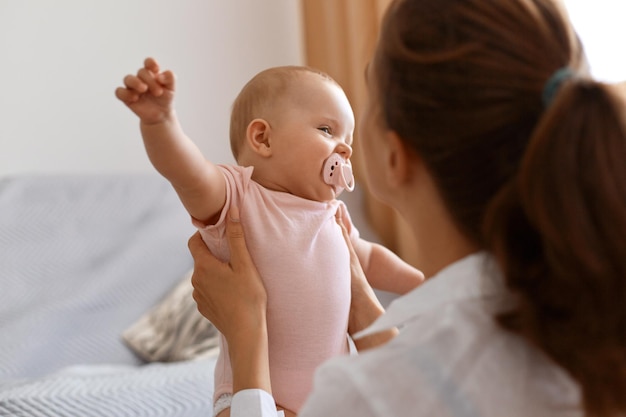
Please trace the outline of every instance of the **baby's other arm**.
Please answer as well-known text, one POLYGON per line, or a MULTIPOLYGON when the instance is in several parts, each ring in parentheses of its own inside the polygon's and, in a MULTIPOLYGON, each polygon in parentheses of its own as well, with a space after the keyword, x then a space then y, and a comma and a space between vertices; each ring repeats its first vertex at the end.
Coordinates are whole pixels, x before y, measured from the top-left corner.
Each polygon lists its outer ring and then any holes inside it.
POLYGON ((394 253, 382 245, 359 238, 355 243, 354 247, 368 281, 373 288, 398 294, 404 294, 418 286, 424 281, 424 276, 422 272, 407 263, 394 253))
POLYGON ((121 87, 116 90, 116 96, 139 117, 142 136, 149 159, 158 172, 170 181, 189 214, 204 223, 210 224, 218 217, 225 203, 226 197, 226 183, 222 173, 217 166, 205 159, 200 150, 184 132, 177 118, 173 105, 173 100, 175 89, 175 75, 170 71, 161 72, 157 62, 151 58, 146 58, 143 67, 134 75, 127 75, 124 79, 125 87, 121 87))

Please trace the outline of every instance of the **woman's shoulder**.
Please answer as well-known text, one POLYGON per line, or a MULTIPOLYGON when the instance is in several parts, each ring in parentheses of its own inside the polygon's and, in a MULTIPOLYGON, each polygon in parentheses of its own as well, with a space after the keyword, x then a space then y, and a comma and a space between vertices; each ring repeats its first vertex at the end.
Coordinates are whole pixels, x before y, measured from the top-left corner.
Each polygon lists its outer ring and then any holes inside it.
POLYGON ((330 392, 350 403, 350 407, 358 407, 360 414, 344 415, 384 415, 408 415, 418 416, 451 414, 456 415, 499 416, 555 415, 578 416, 578 390, 572 380, 546 357, 519 337, 501 328, 481 303, 464 303, 446 306, 405 325, 396 339, 384 346, 353 357, 335 359, 322 366, 316 376, 316 391, 330 392))

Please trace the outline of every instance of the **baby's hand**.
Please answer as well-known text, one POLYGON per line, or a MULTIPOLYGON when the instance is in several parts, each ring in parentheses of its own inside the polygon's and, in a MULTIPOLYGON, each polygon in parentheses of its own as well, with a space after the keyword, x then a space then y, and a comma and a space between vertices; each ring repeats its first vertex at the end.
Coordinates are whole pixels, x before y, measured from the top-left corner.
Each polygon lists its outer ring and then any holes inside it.
POLYGON ((118 87, 115 92, 117 98, 129 107, 140 119, 143 124, 153 124, 162 122, 169 117, 172 111, 172 107, 175 85, 175 75, 170 71, 161 72, 158 63, 152 58, 147 58, 144 62, 144 67, 139 70, 136 75, 127 75, 124 79, 124 83, 125 87, 118 87))

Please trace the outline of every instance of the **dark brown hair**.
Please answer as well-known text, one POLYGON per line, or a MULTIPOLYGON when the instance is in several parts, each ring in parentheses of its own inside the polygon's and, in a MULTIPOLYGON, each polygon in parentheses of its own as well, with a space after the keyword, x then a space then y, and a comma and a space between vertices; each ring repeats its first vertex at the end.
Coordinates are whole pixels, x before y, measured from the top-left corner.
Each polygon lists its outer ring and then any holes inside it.
POLYGON ((559 2, 548 0, 394 0, 385 18, 374 62, 375 85, 381 99, 385 123, 419 153, 431 173, 441 195, 458 228, 475 243, 493 252, 502 268, 509 287, 521 295, 520 308, 499 318, 504 327, 519 333, 546 352, 581 384, 586 413, 592 416, 614 416, 626 412, 626 216, 626 127, 624 103, 614 88, 591 80, 585 73, 586 65, 582 48, 559 2), (567 66, 578 74, 563 83, 547 110, 541 99, 546 82, 556 71, 567 66))

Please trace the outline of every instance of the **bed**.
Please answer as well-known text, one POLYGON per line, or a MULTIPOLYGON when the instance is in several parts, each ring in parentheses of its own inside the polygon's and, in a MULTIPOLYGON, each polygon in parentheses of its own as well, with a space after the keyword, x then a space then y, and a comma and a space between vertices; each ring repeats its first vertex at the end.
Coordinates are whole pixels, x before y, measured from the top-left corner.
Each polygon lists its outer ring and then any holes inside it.
MULTIPOLYGON (((39 175, 8 177, 0 180, 0 416, 61 416, 65 417, 118 416, 182 417, 209 416, 212 412, 213 371, 217 354, 217 331, 198 312, 191 296, 190 276, 192 261, 185 244, 194 231, 189 218, 168 182, 156 174, 125 174, 121 175, 39 175)), ((354 193, 343 193, 342 198, 350 208, 353 221, 365 239, 376 240, 360 209, 362 197, 358 187, 354 193)), ((378 292, 385 305, 394 295, 378 292)))
POLYGON ((123 175, 87 175, 19 176, 0 179, 0 416, 211 416, 215 349, 204 354, 175 358, 143 356, 123 335, 152 313, 182 285, 188 285, 188 275, 193 263, 185 245, 193 230, 189 219, 168 183, 155 174, 127 174, 123 175))

